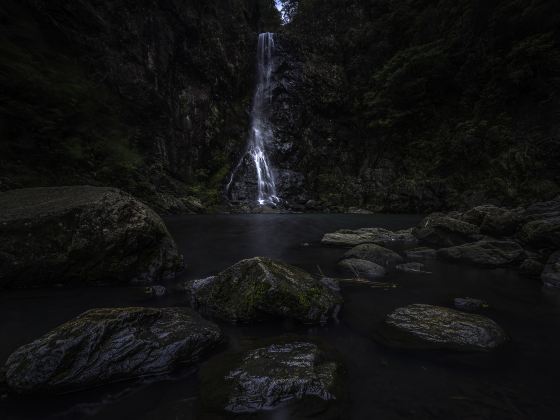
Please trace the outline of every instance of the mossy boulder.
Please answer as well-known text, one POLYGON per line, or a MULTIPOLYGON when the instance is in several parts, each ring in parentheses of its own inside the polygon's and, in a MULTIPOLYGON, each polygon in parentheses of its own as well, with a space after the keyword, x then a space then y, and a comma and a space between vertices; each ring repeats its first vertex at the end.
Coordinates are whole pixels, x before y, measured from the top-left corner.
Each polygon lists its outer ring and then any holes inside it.
POLYGON ((168 372, 182 364, 191 364, 222 339, 221 331, 216 325, 203 319, 196 313, 186 308, 111 308, 90 310, 32 342, 17 349, 6 361, 6 377, 8 386, 14 391, 20 393, 61 393, 118 381, 168 372))
POLYGON ((364 277, 368 279, 375 279, 383 277, 387 274, 385 268, 380 265, 370 261, 360 259, 352 258, 348 258, 340 261, 337 265, 345 274, 356 277, 364 277))
POLYGON ((303 342, 295 342, 283 344, 275 344, 248 352, 244 357, 240 365, 226 374, 225 380, 230 383, 231 390, 225 410, 236 413, 248 413, 273 409, 292 400, 300 400, 306 397, 314 397, 327 401, 335 399, 334 390, 337 371, 337 364, 333 361, 326 359, 317 345, 313 343, 303 342))
POLYGON ((351 258, 369 261, 387 268, 393 268, 397 265, 403 263, 403 258, 397 253, 391 250, 375 244, 361 244, 344 253, 344 258, 351 258))
POLYGON ((497 349, 507 341, 507 336, 503 329, 491 319, 480 315, 467 313, 443 307, 421 304, 415 304, 396 309, 387 316, 378 329, 376 337, 382 342, 392 347, 410 349, 426 349, 464 351, 486 352, 497 349))
POLYGON ((211 315, 230 322, 246 322, 269 317, 290 318, 309 324, 323 323, 336 313, 342 302, 341 296, 305 271, 287 264, 262 257, 257 257, 241 261, 215 276, 193 281, 186 285, 187 292, 191 295, 194 306, 211 315))
POLYGON ((439 213, 435 213, 424 218, 418 226, 414 230, 415 235, 421 243, 431 246, 438 247, 449 247, 475 241, 478 237, 479 229, 476 225, 439 213))
POLYGON ((0 194, 0 286, 13 287, 46 286, 56 284, 81 284, 150 283, 172 275, 182 267, 182 259, 173 240, 160 217, 148 207, 130 195, 117 189, 87 186, 71 186, 69 187, 33 188, 8 191, 0 194))
POLYGON ((476 242, 442 249, 438 250, 438 257, 457 262, 462 262, 481 266, 494 267, 510 265, 521 262, 524 258, 525 252, 519 244, 512 241, 485 240, 476 242))
POLYGON ((362 244, 371 243, 392 249, 399 249, 416 246, 418 242, 411 229, 403 230, 395 232, 381 228, 362 228, 354 230, 343 229, 332 233, 328 233, 323 236, 321 243, 325 245, 345 247, 353 247, 362 244))

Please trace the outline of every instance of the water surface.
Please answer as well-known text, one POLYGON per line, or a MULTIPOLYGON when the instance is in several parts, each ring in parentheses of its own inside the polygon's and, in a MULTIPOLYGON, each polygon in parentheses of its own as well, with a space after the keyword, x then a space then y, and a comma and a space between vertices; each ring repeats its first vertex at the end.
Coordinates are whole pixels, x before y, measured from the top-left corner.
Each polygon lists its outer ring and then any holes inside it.
MULTIPOLYGON (((341 399, 346 419, 556 419, 558 414, 557 379, 560 373, 558 358, 560 351, 560 296, 552 291, 543 290, 539 282, 520 277, 515 271, 506 269, 486 270, 432 261, 429 265, 432 275, 389 274, 385 281, 399 284, 398 288, 384 290, 360 286, 348 286, 343 289, 345 304, 338 323, 333 322, 324 327, 307 327, 287 322, 275 322, 239 327, 222 324, 229 341, 221 352, 233 352, 249 348, 263 338, 289 334, 317 339, 336 350, 344 366, 346 394, 341 399), (499 323, 511 335, 511 343, 504 351, 489 357, 394 351, 377 344, 372 338, 374 327, 386 314, 397 307, 413 303, 423 303, 451 306, 453 298, 469 296, 487 300, 492 307, 484 313, 499 323)), ((337 229, 379 226, 391 229, 407 228, 417 223, 419 216, 395 215, 261 215, 190 216, 169 218, 166 222, 185 257, 188 267, 177 279, 166 284, 171 292, 166 298, 157 300, 147 299, 140 288, 45 289, 3 292, 0 296, 0 359, 4 361, 12 351, 87 309, 105 306, 156 305, 189 305, 179 286, 185 281, 213 274, 244 258, 255 256, 265 256, 282 260, 316 273, 337 276, 336 263, 345 250, 319 246, 323 233, 337 229)), ((2 396, 0 403, 0 419, 182 419, 205 418, 199 407, 199 369, 195 367, 168 376, 118 384, 60 397, 40 398, 19 398, 2 396)), ((274 419, 288 418, 284 408, 258 417, 274 419)))

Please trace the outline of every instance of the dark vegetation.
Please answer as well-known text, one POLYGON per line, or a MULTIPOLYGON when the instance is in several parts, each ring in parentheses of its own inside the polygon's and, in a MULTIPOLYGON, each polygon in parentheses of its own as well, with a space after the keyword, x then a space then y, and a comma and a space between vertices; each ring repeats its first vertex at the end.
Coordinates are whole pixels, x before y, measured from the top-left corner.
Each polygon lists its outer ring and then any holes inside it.
MULTIPOLYGON (((456 206, 491 199, 510 205, 553 196, 559 192, 560 130, 560 4, 550 0, 403 0, 399 1, 377 0, 286 0, 290 10, 298 9, 284 32, 295 45, 300 45, 300 58, 304 63, 304 81, 315 94, 303 96, 304 108, 324 119, 336 121, 334 152, 331 162, 339 173, 363 180, 365 170, 385 167, 387 159, 399 175, 394 183, 395 190, 411 184, 413 190, 424 181, 433 184, 439 180, 445 183, 447 197, 440 202, 445 206, 456 206)), ((326 162, 315 178, 319 192, 340 190, 342 199, 349 189, 342 176, 331 176, 334 167, 326 162)), ((350 198, 368 205, 368 189, 350 198)), ((380 198, 371 196, 373 203, 380 198)))

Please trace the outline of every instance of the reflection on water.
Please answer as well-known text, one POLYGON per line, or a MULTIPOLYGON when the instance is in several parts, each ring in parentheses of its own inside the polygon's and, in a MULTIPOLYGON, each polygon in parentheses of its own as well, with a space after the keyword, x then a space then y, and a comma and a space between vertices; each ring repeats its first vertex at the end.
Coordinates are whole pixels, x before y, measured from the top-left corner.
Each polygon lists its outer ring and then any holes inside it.
MULTIPOLYGON (((240 351, 251 347, 256 341, 285 334, 310 336, 323 341, 338 352, 346 370, 344 418, 353 419, 549 419, 556 418, 559 405, 557 397, 558 357, 560 353, 560 298, 557 292, 542 289, 538 282, 522 278, 509 269, 485 270, 435 262, 428 266, 433 275, 390 273, 386 280, 400 285, 397 289, 373 289, 360 286, 346 286, 343 291, 345 302, 339 322, 311 328, 288 322, 280 322, 237 327, 222 325, 229 340, 225 352, 240 351), (385 314, 397 307, 413 303, 425 303, 451 306, 453 298, 467 296, 485 299, 492 306, 484 313, 498 322, 512 336, 511 346, 495 357, 398 352, 381 347, 372 340, 372 330, 385 314)), ((336 275, 336 263, 344 251, 340 249, 320 247, 318 243, 323 233, 337 229, 375 226, 396 229, 412 226, 419 218, 415 216, 363 215, 230 215, 226 216, 194 216, 171 218, 166 221, 184 256, 189 268, 167 287, 175 291, 161 300, 149 300, 139 288, 103 288, 38 290, 6 292, 0 295, 0 357, 3 361, 14 349, 89 308, 104 306, 150 305, 186 305, 187 301, 178 286, 181 282, 215 273, 244 258, 260 255, 284 260, 315 273, 320 269, 327 274, 336 275)), ((206 418, 200 415, 197 369, 191 368, 163 378, 124 383, 70 395, 38 399, 4 397, 0 402, 0 419, 181 419, 206 418)), ((285 408, 258 417, 270 419, 289 419, 289 410, 285 408)))

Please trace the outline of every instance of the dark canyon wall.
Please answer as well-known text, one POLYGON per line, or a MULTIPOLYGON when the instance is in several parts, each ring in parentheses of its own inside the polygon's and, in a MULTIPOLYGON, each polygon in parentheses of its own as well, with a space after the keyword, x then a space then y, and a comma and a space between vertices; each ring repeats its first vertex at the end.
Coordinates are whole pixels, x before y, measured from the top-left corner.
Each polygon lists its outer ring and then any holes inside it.
POLYGON ((149 202, 160 211, 179 211, 194 204, 180 197, 197 196, 208 204, 221 201, 223 181, 245 141, 252 86, 257 34, 264 30, 275 30, 280 22, 272 0, 158 0, 127 1, 65 0, 58 1, 32 0, 21 2, 6 0, 0 6, 0 125, 2 141, 0 145, 0 190, 27 186, 88 183, 121 187, 149 202))
POLYGON ((560 5, 554 0, 335 0, 300 0, 293 22, 285 27, 278 38, 280 52, 275 106, 278 143, 273 161, 280 165, 281 181, 280 191, 302 202, 310 198, 324 203, 320 207, 361 207, 389 211, 427 211, 493 201, 508 205, 552 197, 560 191, 560 5))

